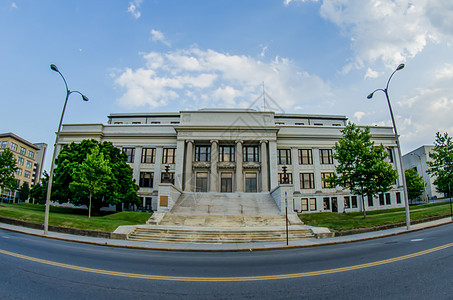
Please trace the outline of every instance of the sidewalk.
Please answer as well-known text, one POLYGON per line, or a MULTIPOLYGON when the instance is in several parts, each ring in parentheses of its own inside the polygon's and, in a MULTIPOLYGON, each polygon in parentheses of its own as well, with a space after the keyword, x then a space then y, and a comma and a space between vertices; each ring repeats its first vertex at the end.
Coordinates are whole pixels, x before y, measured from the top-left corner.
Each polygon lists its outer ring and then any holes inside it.
POLYGON ((98 245, 128 248, 157 250, 172 251, 246 251, 269 250, 309 247, 316 246, 338 244, 378 238, 411 232, 447 224, 452 222, 450 217, 443 219, 412 225, 409 231, 404 227, 401 227, 385 230, 338 237, 319 239, 312 238, 293 241, 289 241, 288 247, 285 242, 245 243, 207 244, 191 244, 167 243, 147 242, 98 238, 60 233, 54 232, 50 232, 45 236, 42 230, 35 229, 0 223, 0 229, 37 236, 69 241, 98 245))

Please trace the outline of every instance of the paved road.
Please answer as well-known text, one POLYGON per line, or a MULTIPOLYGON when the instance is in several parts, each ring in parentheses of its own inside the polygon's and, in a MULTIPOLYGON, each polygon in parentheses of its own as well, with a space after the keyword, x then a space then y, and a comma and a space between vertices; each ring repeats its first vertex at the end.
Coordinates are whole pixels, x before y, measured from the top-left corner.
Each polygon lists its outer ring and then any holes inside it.
POLYGON ((453 223, 443 226, 381 239, 337 245, 286 250, 221 253, 172 252, 114 248, 53 240, 0 230, 0 299, 197 299, 427 299, 453 299, 453 287, 451 281, 453 274, 453 223))

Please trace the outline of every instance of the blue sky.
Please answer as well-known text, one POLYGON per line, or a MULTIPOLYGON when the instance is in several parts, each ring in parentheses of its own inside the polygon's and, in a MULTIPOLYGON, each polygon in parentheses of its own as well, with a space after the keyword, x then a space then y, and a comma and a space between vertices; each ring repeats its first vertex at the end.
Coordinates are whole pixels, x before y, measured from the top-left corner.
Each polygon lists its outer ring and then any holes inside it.
POLYGON ((0 79, 2 116, 0 120, 0 132, 13 132, 29 141, 53 143, 65 95, 64 84, 60 77, 48 67, 52 63, 56 64, 67 79, 70 90, 79 90, 91 99, 84 103, 77 94, 71 94, 64 123, 105 123, 110 112, 127 112, 174 111, 212 107, 248 108, 261 93, 263 81, 267 93, 277 102, 282 112, 346 115, 353 122, 363 125, 392 125, 383 92, 370 101, 365 97, 376 88, 384 88, 388 77, 399 63, 406 63, 406 68, 395 74, 389 89, 404 153, 425 144, 432 144, 437 131, 453 133, 451 117, 453 110, 453 4, 452 0, 419 1, 391 0, 342 0, 182 1, 164 0, 106 1, 3 0, 0 4, 0 79))

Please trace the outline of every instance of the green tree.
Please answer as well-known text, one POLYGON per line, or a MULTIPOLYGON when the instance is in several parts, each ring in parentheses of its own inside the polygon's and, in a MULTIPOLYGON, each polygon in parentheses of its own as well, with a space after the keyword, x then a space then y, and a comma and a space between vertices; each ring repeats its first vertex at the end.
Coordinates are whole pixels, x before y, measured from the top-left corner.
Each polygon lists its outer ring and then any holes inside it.
POLYGON ((437 132, 435 142, 434 141, 435 146, 430 154, 432 161, 427 161, 429 168, 428 173, 436 176, 434 183, 438 192, 448 194, 446 195, 451 196, 450 188, 453 188, 453 143, 452 138, 446 133, 441 134, 440 132, 437 132))
POLYGON ((16 161, 13 153, 8 149, 3 150, 5 151, 0 152, 0 192, 13 192, 18 187, 15 178, 14 174, 17 169, 16 165, 16 161))
POLYGON ((406 169, 405 172, 407 189, 408 193, 408 197, 411 201, 418 197, 418 196, 422 195, 425 189, 425 184, 421 175, 418 175, 417 171, 414 169, 406 169))
POLYGON ((49 177, 49 175, 45 170, 43 176, 40 181, 40 182, 32 186, 30 190, 30 198, 33 202, 35 204, 45 204, 46 200, 49 177))
POLYGON ((335 186, 340 186, 351 191, 354 194, 361 195, 364 218, 366 218, 366 212, 364 198, 365 195, 375 195, 379 193, 387 192, 395 182, 397 177, 397 173, 389 163, 385 161, 388 154, 381 143, 377 148, 371 140, 371 136, 369 126, 362 130, 352 123, 350 123, 342 130, 343 136, 335 145, 333 157, 337 160, 336 173, 333 177, 328 178, 328 181, 335 186))
POLYGON ((74 181, 74 170, 85 161, 88 154, 91 154, 91 150, 97 146, 99 147, 99 152, 104 155, 104 159, 108 161, 112 174, 107 190, 102 194, 93 195, 92 201, 92 206, 93 214, 97 214, 102 206, 110 205, 117 205, 121 203, 139 203, 139 199, 137 195, 138 188, 133 178, 132 168, 126 163, 127 155, 122 151, 114 146, 109 142, 100 143, 95 140, 84 140, 79 143, 72 143, 63 147, 56 160, 57 167, 54 172, 54 179, 52 191, 52 199, 61 203, 69 202, 75 205, 88 205, 88 200, 87 196, 76 195, 69 189, 69 185, 74 181))
POLYGON ((24 182, 19 190, 19 198, 21 201, 25 201, 29 198, 30 188, 28 183, 26 182, 24 182))
POLYGON ((88 218, 91 218, 92 197, 97 195, 105 193, 106 190, 112 178, 112 171, 109 165, 109 161, 105 159, 103 153, 100 153, 99 147, 97 144, 87 156, 84 162, 73 170, 73 177, 74 181, 71 182, 69 186, 70 190, 77 196, 82 196, 80 197, 88 196, 89 201, 88 206, 88 218))

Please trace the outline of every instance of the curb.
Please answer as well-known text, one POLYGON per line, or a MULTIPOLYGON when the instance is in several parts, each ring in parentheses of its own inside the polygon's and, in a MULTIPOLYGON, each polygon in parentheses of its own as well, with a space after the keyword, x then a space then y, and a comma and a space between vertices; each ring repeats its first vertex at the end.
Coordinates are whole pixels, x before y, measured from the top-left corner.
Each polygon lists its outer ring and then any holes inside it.
POLYGON ((129 245, 111 244, 107 242, 99 242, 73 239, 69 238, 54 236, 47 236, 43 234, 22 231, 17 229, 2 227, 0 222, 0 228, 4 230, 40 237, 65 241, 102 246, 143 250, 171 251, 180 252, 245 252, 258 251, 279 250, 303 248, 334 245, 370 240, 393 236, 419 231, 430 228, 433 228, 453 223, 450 219, 449 221, 442 223, 429 225, 422 227, 399 232, 395 232, 382 235, 346 240, 329 242, 316 244, 302 245, 277 246, 263 247, 250 247, 236 248, 214 249, 198 249, 192 248, 188 249, 182 248, 160 247, 129 245))

